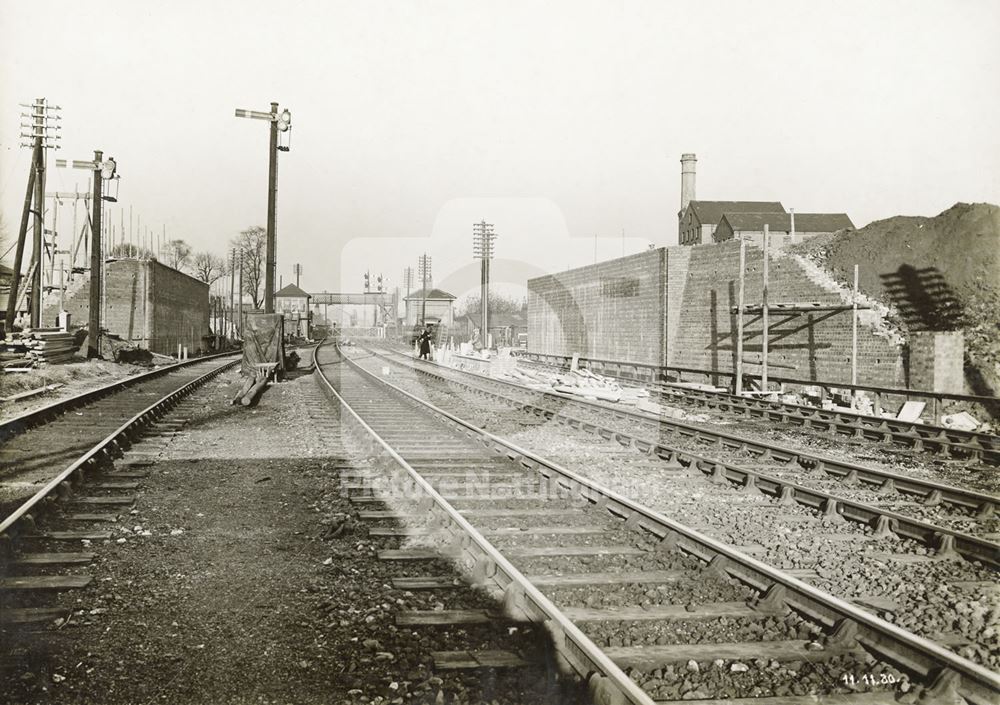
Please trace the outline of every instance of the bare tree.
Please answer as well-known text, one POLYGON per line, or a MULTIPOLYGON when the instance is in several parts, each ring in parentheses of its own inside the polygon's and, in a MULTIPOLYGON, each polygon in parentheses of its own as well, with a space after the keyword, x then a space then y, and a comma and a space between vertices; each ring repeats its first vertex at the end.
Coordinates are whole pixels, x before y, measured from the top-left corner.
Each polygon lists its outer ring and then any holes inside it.
POLYGON ((198 252, 194 256, 192 265, 196 279, 211 285, 226 274, 226 262, 220 257, 214 254, 207 252, 198 252))
POLYGON ((164 256, 166 264, 174 269, 183 270, 189 263, 192 251, 191 247, 184 241, 180 239, 175 239, 167 242, 164 246, 164 256))
POLYGON ((234 239, 233 245, 237 251, 237 257, 242 256, 243 280, 243 289, 242 293, 251 297, 254 308, 262 308, 263 298, 261 290, 264 278, 266 231, 263 227, 253 226, 242 232, 234 239))
POLYGON ((108 254, 109 257, 119 259, 147 259, 152 257, 153 253, 147 249, 128 242, 122 242, 114 245, 108 254))
MULTIPOLYGON (((524 302, 494 291, 489 291, 489 308, 492 313, 517 313, 522 311, 524 307, 524 302)), ((456 308, 456 314, 461 315, 469 315, 478 316, 481 312, 481 295, 477 293, 470 293, 462 298, 456 308)))

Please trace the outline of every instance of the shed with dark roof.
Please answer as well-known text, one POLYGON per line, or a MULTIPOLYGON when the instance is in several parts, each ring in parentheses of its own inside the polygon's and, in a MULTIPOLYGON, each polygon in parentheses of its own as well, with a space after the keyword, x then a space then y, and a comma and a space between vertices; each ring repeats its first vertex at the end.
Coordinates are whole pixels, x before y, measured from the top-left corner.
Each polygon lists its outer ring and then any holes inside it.
POLYGON ((679 215, 679 244, 684 245, 706 244, 714 242, 714 233, 724 215, 728 213, 787 213, 780 202, 742 201, 706 201, 692 200, 679 215))
POLYGON ((743 239, 759 246, 763 245, 764 224, 768 226, 770 237, 770 245, 776 249, 798 242, 805 238, 854 228, 854 224, 845 213, 769 213, 731 212, 723 215, 714 234, 714 241, 719 242, 732 239, 743 239))

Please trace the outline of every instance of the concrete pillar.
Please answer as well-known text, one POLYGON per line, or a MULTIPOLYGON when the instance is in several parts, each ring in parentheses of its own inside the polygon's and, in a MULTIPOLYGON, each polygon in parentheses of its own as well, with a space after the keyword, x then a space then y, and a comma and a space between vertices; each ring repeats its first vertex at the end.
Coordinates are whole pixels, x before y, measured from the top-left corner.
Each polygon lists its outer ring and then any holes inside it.
POLYGON ((683 212, 687 207, 690 201, 696 199, 695 186, 696 155, 692 153, 686 153, 681 155, 681 211, 683 212))

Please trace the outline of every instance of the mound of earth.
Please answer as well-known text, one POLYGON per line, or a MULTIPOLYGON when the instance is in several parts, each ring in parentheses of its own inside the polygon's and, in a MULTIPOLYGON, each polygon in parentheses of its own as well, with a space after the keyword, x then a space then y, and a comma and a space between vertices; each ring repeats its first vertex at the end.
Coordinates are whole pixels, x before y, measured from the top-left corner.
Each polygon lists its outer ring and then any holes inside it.
POLYGON ((905 331, 932 330, 936 331, 961 330, 965 333, 967 382, 972 394, 995 394, 1000 393, 1000 206, 985 203, 973 204, 958 203, 935 217, 898 216, 873 222, 861 229, 810 240, 796 248, 797 252, 822 265, 844 284, 852 285, 854 263, 859 264, 860 287, 864 292, 881 300, 896 312, 898 323, 905 331))

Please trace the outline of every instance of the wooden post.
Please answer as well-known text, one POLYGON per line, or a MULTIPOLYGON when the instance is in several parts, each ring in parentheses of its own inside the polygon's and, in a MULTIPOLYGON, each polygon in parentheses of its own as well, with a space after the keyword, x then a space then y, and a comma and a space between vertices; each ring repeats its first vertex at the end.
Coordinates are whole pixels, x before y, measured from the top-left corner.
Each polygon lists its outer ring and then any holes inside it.
MULTIPOLYGON (((856 263, 854 266, 854 276, 852 302, 852 343, 851 366, 851 385, 857 385, 858 320, 858 300, 859 278, 859 267, 856 263)), ((856 388, 852 388, 852 409, 857 409, 857 392, 856 388)))
POLYGON ((763 278, 762 301, 762 361, 761 384, 762 391, 766 393, 768 389, 769 308, 768 303, 769 275, 769 250, 770 244, 769 225, 765 223, 763 239, 763 278))
POLYGON ((745 266, 745 259, 746 243, 742 239, 740 242, 740 256, 738 290, 737 315, 736 366, 735 374, 736 373, 734 390, 736 395, 740 395, 742 391, 743 355, 744 302, 745 266))

